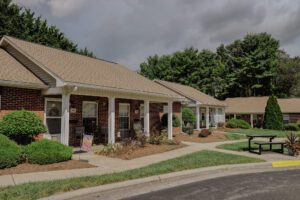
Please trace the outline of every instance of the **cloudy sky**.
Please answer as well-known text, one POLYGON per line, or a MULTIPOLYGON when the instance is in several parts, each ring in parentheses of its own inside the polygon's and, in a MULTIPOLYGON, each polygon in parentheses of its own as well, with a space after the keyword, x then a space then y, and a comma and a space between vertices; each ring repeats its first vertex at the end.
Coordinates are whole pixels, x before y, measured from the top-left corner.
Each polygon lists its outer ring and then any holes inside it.
POLYGON ((145 60, 148 56, 156 54, 166 54, 192 46, 201 49, 209 49, 213 50, 222 43, 227 44, 236 39, 240 39, 247 33, 269 32, 276 38, 280 40, 281 45, 291 56, 300 55, 300 1, 296 0, 184 0, 13 0, 18 4, 31 9, 37 14, 47 19, 49 23, 55 25, 80 47, 87 47, 99 58, 105 59, 120 63, 133 70, 139 69, 139 64, 145 60))

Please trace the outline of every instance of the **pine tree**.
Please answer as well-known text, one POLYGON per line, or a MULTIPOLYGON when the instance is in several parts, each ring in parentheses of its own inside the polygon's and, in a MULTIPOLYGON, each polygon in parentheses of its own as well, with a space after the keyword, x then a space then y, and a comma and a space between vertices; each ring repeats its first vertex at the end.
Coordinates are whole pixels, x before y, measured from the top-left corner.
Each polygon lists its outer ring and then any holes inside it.
POLYGON ((273 95, 269 97, 265 110, 265 112, 263 124, 264 129, 281 130, 283 129, 283 116, 279 105, 277 101, 277 98, 273 95))

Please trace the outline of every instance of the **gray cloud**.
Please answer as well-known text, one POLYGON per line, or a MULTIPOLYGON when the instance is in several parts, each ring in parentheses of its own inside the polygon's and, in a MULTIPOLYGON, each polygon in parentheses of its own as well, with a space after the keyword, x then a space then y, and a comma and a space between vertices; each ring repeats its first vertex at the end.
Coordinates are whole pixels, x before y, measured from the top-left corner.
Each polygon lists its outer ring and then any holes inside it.
POLYGON ((192 46, 202 49, 209 49, 214 50, 221 43, 229 43, 236 39, 241 39, 246 33, 268 32, 281 41, 281 46, 291 55, 300 55, 300 4, 296 1, 282 0, 284 1, 264 0, 164 0, 115 0, 109 1, 99 0, 14 0, 20 4, 30 8, 47 19, 50 24, 54 24, 81 47, 87 46, 97 57, 118 62, 134 70, 138 69, 140 64, 149 56, 155 54, 165 54, 192 46))

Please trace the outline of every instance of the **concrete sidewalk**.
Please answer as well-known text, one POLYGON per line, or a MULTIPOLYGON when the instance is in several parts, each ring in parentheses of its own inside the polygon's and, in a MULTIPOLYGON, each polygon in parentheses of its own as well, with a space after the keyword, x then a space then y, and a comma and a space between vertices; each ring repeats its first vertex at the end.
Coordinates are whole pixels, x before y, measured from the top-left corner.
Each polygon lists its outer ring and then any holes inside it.
POLYGON ((211 143, 203 143, 183 142, 189 146, 183 148, 170 151, 134 159, 132 160, 123 160, 115 158, 111 158, 103 156, 95 155, 92 151, 84 153, 78 154, 74 154, 73 159, 79 159, 79 155, 81 160, 87 160, 91 164, 98 167, 92 168, 54 171, 19 174, 17 174, 0 176, 0 186, 4 186, 20 184, 28 182, 44 181, 86 176, 91 176, 117 172, 143 167, 148 165, 166 160, 181 156, 187 154, 203 150, 210 150, 234 154, 263 159, 267 161, 284 160, 292 160, 298 158, 289 156, 271 152, 265 152, 261 155, 258 155, 246 152, 238 152, 226 150, 218 149, 215 147, 221 144, 239 142, 248 140, 235 140, 233 141, 227 141, 211 143))

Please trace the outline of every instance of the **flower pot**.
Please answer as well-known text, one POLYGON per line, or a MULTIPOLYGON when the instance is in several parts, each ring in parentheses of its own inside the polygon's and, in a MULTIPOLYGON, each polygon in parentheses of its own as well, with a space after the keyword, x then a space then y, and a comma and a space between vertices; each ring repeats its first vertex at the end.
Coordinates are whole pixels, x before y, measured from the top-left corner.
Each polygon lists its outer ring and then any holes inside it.
POLYGON ((290 148, 286 148, 288 149, 288 154, 291 156, 295 156, 296 154, 297 153, 290 148))

